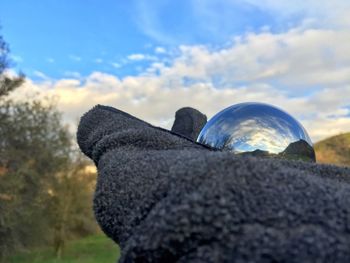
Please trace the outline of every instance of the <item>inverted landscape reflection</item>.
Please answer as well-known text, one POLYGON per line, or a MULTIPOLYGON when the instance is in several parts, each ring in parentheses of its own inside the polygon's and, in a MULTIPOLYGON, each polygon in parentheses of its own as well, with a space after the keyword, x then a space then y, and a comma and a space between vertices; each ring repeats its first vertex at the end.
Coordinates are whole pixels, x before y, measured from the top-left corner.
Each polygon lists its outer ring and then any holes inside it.
POLYGON ((315 155, 311 140, 306 131, 300 123, 290 115, 282 110, 267 104, 250 102, 233 105, 227 108, 215 115, 204 127, 198 137, 197 141, 201 143, 217 149, 230 151, 236 154, 284 158, 291 159, 299 159, 309 161, 315 161, 315 155))

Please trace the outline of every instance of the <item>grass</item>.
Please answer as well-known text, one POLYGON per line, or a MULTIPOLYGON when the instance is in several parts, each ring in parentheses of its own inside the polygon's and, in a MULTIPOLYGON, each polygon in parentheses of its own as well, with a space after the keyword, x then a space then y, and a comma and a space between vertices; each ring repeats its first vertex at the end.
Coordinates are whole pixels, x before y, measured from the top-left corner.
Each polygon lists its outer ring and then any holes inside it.
POLYGON ((350 166, 350 133, 346 133, 328 138, 315 144, 315 149, 316 153, 317 161, 321 163, 327 163, 339 165, 345 165, 350 166))
POLYGON ((55 259, 54 253, 52 248, 48 248, 38 249, 28 252, 23 252, 16 255, 9 259, 8 263, 84 263, 103 263, 116 262, 119 257, 119 247, 112 241, 103 235, 99 234, 75 241, 68 242, 65 248, 62 255, 62 260, 55 259))

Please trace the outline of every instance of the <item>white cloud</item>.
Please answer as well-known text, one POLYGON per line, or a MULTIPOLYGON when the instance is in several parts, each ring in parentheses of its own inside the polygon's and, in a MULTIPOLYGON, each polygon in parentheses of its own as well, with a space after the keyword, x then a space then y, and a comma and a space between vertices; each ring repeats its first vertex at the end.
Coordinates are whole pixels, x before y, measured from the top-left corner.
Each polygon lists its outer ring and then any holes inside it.
POLYGON ((115 68, 117 69, 122 67, 123 66, 119 63, 113 62, 110 64, 115 68))
POLYGON ((237 89, 227 88, 217 89, 210 83, 199 83, 187 88, 180 85, 175 80, 172 84, 168 78, 146 77, 129 77, 121 79, 111 75, 100 73, 95 73, 83 80, 69 79, 35 84, 29 80, 20 92, 37 91, 41 90, 48 94, 60 97, 59 106, 65 114, 65 120, 74 126, 76 125, 76 120, 86 111, 98 103, 112 106, 130 113, 156 125, 167 125, 166 128, 170 128, 175 111, 180 107, 189 106, 195 107, 210 117, 222 109, 233 104, 246 101, 256 101, 270 103, 288 111, 303 123, 314 141, 328 136, 349 130, 350 119, 340 110, 346 98, 350 98, 350 89, 343 89, 337 98, 337 91, 333 95, 333 99, 321 100, 327 93, 319 93, 311 97, 300 97, 291 99, 281 91, 268 85, 254 85, 237 89), (333 113, 339 116, 329 116, 333 113))
POLYGON ((52 58, 48 58, 45 60, 49 63, 53 63, 56 61, 52 58))
POLYGON ((170 35, 166 32, 160 28, 159 15, 160 17, 162 7, 168 3, 169 3, 169 0, 164 0, 160 1, 158 0, 153 1, 151 5, 149 1, 135 1, 135 10, 133 10, 134 17, 134 21, 143 32, 147 35, 153 39, 162 43, 174 43, 176 42, 175 38, 170 35))
POLYGON ((200 41, 209 37, 212 41, 218 40, 225 41, 231 36, 239 33, 243 31, 252 30, 256 27, 257 23, 261 23, 261 17, 268 23, 267 25, 261 24, 262 30, 267 27, 274 28, 279 31, 291 28, 297 26, 301 26, 305 28, 342 28, 347 29, 350 25, 350 1, 346 0, 295 0, 291 1, 283 0, 195 0, 181 1, 175 6, 172 1, 166 0, 155 0, 151 2, 141 0, 132 2, 136 4, 133 10, 134 16, 134 21, 143 33, 158 43, 170 45, 177 45, 186 42, 200 41), (176 27, 170 27, 167 20, 163 16, 171 16, 174 12, 181 13, 177 17, 174 23, 176 27))
POLYGON ((33 75, 44 80, 48 80, 50 79, 47 75, 40 71, 36 70, 33 72, 33 75))
POLYGON ((127 57, 129 60, 143 60, 145 59, 145 55, 143 54, 132 54, 127 57))
POLYGON ((81 74, 79 72, 73 71, 68 71, 64 72, 64 75, 67 77, 75 78, 77 79, 81 78, 81 74))
POLYGON ((72 59, 70 60, 77 62, 79 62, 83 59, 79 56, 75 55, 69 55, 69 59, 72 59))
POLYGON ((350 6, 350 2, 346 0, 335 0, 331 1, 327 0, 299 0, 287 1, 265 0, 242 0, 242 1, 257 7, 261 8, 263 10, 272 12, 275 16, 290 17, 299 14, 304 17, 310 18, 317 19, 319 24, 323 24, 340 26, 349 25, 350 20, 349 16, 350 6))
POLYGON ((145 54, 132 54, 128 56, 127 55, 127 59, 133 61, 151 60, 156 60, 156 57, 145 54))
POLYGON ((332 135, 350 130, 349 108, 350 104, 350 51, 348 47, 350 40, 350 31, 342 29, 306 29, 300 26, 283 33, 274 34, 266 30, 260 33, 250 33, 237 37, 231 45, 213 50, 206 46, 179 46, 178 55, 169 63, 155 62, 139 75, 120 78, 113 75, 96 72, 84 78, 71 77, 67 79, 46 81, 37 83, 28 80, 22 89, 16 92, 19 97, 23 97, 24 92, 41 90, 48 94, 60 96, 59 108, 65 113, 65 119, 73 125, 82 114, 96 104, 106 104, 125 111, 156 125, 167 125, 166 128, 170 128, 176 110, 181 107, 190 106, 198 109, 210 117, 222 109, 233 104, 248 101, 266 102, 284 109, 300 120, 309 132, 313 141, 332 135))
POLYGON ((12 59, 15 63, 19 63, 23 62, 23 58, 21 56, 12 54, 10 55, 11 61, 12 59))
POLYGON ((166 49, 163 47, 156 47, 155 50, 156 53, 161 54, 166 53, 166 49))

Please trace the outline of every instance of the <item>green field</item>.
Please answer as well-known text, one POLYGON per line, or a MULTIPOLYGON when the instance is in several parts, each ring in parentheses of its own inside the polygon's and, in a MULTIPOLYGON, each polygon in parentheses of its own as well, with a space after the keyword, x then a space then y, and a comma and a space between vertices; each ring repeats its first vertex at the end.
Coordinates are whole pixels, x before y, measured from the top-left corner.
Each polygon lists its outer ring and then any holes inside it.
POLYGON ((28 252, 18 254, 7 261, 7 262, 12 263, 84 263, 115 263, 119 257, 119 247, 104 235, 100 234, 75 241, 72 241, 68 243, 62 255, 62 259, 58 260, 54 257, 53 248, 38 249, 28 252))

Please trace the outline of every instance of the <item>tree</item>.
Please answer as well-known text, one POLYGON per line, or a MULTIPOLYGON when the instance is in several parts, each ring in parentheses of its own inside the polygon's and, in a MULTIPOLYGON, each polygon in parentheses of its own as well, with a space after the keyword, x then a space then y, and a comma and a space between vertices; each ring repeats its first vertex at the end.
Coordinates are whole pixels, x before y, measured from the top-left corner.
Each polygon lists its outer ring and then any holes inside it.
POLYGON ((16 248, 26 247, 50 240, 49 232, 50 226, 46 213, 47 203, 51 196, 48 190, 57 172, 63 170, 69 159, 71 140, 66 127, 61 124, 60 115, 49 102, 34 101, 30 102, 15 102, 6 100, 1 102, 0 109, 0 136, 1 140, 0 155, 0 165, 4 171, 0 178, 0 207, 3 212, 0 216, 0 232, 3 233, 0 243, 2 253, 16 248))
POLYGON ((96 232, 97 228, 92 211, 92 195, 97 173, 85 170, 89 164, 86 159, 82 157, 81 153, 73 151, 72 138, 67 127, 62 124, 61 116, 52 100, 48 99, 43 101, 14 102, 9 100, 0 101, 0 168, 0 212, 0 255, 16 249, 45 244, 53 244, 58 258, 61 254, 66 240, 72 238, 82 236, 96 232))
MULTIPOLYGON (((9 218, 10 210, 15 208, 11 206, 18 200, 14 199, 12 195, 7 194, 6 192, 1 190, 1 188, 5 188, 7 186, 11 188, 16 188, 11 185, 15 186, 15 182, 13 180, 10 184, 5 184, 3 179, 7 173, 7 167, 5 166, 3 158, 4 154, 4 150, 7 143, 1 137, 0 146, 0 213, 0 260, 6 252, 13 246, 13 242, 8 242, 9 240, 13 240, 11 229, 13 223, 9 218)), ((23 74, 18 77, 10 77, 6 71, 9 67, 11 63, 8 56, 9 52, 9 46, 4 40, 2 36, 0 36, 0 102, 2 102, 2 99, 12 91, 18 87, 22 84, 24 80, 23 74)), ((7 119, 3 115, 4 105, 0 105, 0 130, 3 124, 4 126, 7 119)))
POLYGON ((76 158, 69 163, 67 169, 57 175, 55 183, 51 189, 51 195, 52 193, 50 214, 52 218, 52 224, 54 232, 53 242, 55 254, 57 258, 61 258, 62 252, 65 246, 66 240, 77 237, 81 237, 96 232, 97 226, 92 211, 92 194, 95 186, 96 178, 96 172, 92 170, 86 169, 90 166, 88 161, 80 152, 76 154, 76 158))
POLYGON ((2 36, 0 36, 0 99, 5 96, 18 87, 23 83, 24 79, 24 75, 22 74, 21 74, 17 77, 12 77, 7 74, 6 75, 6 70, 10 67, 11 63, 10 59, 9 59, 8 55, 10 51, 8 44, 5 42, 2 36))
POLYGON ((0 37, 0 196, 0 261, 13 251, 23 248, 28 248, 39 245, 48 244, 54 245, 57 256, 61 255, 66 240, 73 237, 77 237, 96 232, 97 228, 92 211, 92 196, 96 173, 85 170, 89 163, 83 158, 81 153, 74 150, 73 138, 68 129, 62 122, 62 115, 57 108, 56 99, 47 97, 42 100, 36 99, 29 99, 25 101, 13 101, 7 95, 19 86, 24 80, 23 74, 16 78, 10 76, 5 72, 9 65, 8 54, 9 50, 7 44, 0 37))

